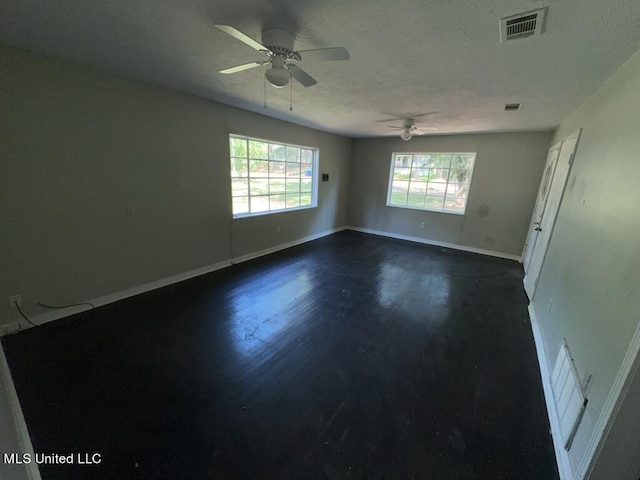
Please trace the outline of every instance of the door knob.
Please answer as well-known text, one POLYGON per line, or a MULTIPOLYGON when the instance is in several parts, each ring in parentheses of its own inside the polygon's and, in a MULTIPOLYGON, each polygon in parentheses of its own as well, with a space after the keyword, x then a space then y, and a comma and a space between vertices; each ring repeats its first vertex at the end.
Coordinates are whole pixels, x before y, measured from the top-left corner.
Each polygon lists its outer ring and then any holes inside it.
POLYGON ((539 227, 535 227, 534 230, 540 232, 543 230, 539 227))

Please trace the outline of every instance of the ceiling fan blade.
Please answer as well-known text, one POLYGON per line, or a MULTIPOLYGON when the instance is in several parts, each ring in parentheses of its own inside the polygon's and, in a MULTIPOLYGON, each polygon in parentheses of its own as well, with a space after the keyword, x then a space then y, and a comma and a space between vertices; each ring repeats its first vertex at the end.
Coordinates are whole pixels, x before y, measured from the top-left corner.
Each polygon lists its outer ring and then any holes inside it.
POLYGON ((383 123, 395 121, 402 121, 403 119, 403 117, 392 117, 394 118, 389 118, 378 120, 375 121, 378 123, 383 123))
POLYGON ((225 25, 216 24, 215 27, 251 47, 259 51, 270 51, 266 47, 254 40, 250 37, 231 26, 225 25))
POLYGON ((414 119, 430 115, 432 115, 440 113, 440 111, 431 111, 433 112, 429 112, 412 115, 404 115, 383 119, 375 121, 381 123, 387 122, 398 121, 402 121, 406 119, 414 119))
POLYGON ((257 61, 233 67, 228 68, 220 71, 219 73, 224 74, 231 74, 246 70, 257 67, 261 66, 269 62, 263 61, 257 61))
POLYGON ((350 60, 350 55, 347 49, 343 47, 333 47, 331 48, 324 48, 318 49, 304 50, 296 52, 301 56, 302 60, 320 60, 324 61, 345 60, 350 60))
MULTIPOLYGON (((426 135, 429 133, 424 131, 420 128, 419 129, 412 131, 412 135, 417 136, 421 136, 426 135)), ((438 130, 437 128, 433 127, 426 127, 427 129, 432 130, 438 130)))
POLYGON ((293 78, 294 78, 305 87, 309 87, 314 85, 318 82, 303 70, 296 65, 287 65, 287 67, 293 78))

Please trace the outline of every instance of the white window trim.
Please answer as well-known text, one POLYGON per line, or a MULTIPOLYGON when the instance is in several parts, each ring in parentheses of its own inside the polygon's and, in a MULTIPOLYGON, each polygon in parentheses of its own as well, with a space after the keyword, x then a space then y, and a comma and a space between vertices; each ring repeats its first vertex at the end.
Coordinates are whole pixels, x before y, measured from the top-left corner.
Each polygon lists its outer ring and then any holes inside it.
POLYGON ((392 192, 395 161, 396 156, 401 155, 473 155, 473 165, 470 172, 469 190, 468 195, 470 195, 472 182, 476 164, 477 156, 477 152, 392 152, 389 171, 388 187, 387 191, 386 206, 396 208, 416 210, 424 212, 440 213, 445 214, 460 215, 465 216, 469 198, 468 196, 463 211, 459 212, 441 209, 439 210, 423 207, 419 207, 404 205, 399 205, 391 204, 391 194, 392 192))
MULTIPOLYGON (((312 196, 311 205, 300 206, 276 210, 271 210, 260 212, 252 212, 233 214, 233 191, 230 187, 231 212, 233 219, 238 219, 262 216, 266 215, 286 213, 286 212, 304 210, 317 208, 318 200, 318 188, 319 176, 318 172, 319 166, 319 148, 310 146, 301 145, 273 140, 258 138, 240 134, 230 133, 228 136, 228 140, 227 144, 229 148, 227 158, 230 167, 231 156, 230 143, 230 139, 235 138, 250 141, 250 140, 267 143, 295 147, 312 151, 312 196)), ((250 203, 251 194, 250 191, 250 181, 249 184, 249 189, 247 197, 250 203)), ((229 174, 230 185, 233 177, 229 174)), ((249 174, 248 178, 251 178, 249 174)))

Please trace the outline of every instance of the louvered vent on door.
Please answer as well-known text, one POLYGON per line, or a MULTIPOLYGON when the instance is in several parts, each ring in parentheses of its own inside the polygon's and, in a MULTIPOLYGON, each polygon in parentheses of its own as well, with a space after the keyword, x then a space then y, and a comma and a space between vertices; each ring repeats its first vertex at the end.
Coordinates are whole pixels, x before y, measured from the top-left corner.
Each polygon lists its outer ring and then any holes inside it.
POLYGON ((587 403, 587 399, 581 384, 580 379, 568 346, 565 338, 562 343, 551 378, 552 389, 562 437, 565 449, 569 451, 578 427, 582 419, 587 403))
POLYGON ((502 18, 500 22, 501 42, 540 34, 542 31, 545 9, 540 9, 502 18))

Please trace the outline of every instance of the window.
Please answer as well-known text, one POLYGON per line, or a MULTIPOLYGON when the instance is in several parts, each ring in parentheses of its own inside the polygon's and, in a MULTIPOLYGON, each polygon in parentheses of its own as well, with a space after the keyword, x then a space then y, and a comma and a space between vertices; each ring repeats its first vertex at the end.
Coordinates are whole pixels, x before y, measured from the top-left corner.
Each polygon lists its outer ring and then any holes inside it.
POLYGON ((230 135, 230 156, 233 218, 283 211, 315 207, 317 187, 316 173, 317 149, 278 143, 233 135, 230 135))
POLYGON ((464 214, 475 161, 476 153, 394 153, 392 157, 387 203, 390 206, 435 211, 458 214, 464 214))

